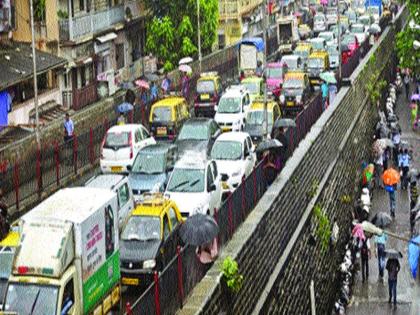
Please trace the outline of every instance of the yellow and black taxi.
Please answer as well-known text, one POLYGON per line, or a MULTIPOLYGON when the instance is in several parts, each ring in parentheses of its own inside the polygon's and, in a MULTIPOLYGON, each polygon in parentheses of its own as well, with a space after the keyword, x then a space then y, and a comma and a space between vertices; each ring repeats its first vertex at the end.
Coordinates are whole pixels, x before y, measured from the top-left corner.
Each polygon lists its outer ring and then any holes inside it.
POLYGON ((213 118, 215 113, 215 107, 218 103, 221 96, 223 92, 223 88, 221 79, 217 72, 205 72, 201 73, 200 77, 197 81, 196 89, 196 93, 194 101, 194 111, 196 117, 206 117, 213 118))
POLYGON ((254 144, 257 144, 262 141, 266 131, 268 135, 270 134, 274 124, 274 122, 282 116, 280 108, 277 102, 272 99, 268 99, 267 104, 267 116, 268 122, 267 129, 265 129, 265 119, 264 98, 257 98, 251 105, 246 117, 246 121, 244 131, 248 133, 251 137, 254 144))
POLYGON ((122 284, 128 286, 146 286, 150 284, 153 279, 154 271, 162 271, 176 253, 176 248, 180 241, 179 234, 179 228, 183 221, 179 210, 174 201, 164 198, 162 194, 146 194, 129 216, 127 223, 122 231, 120 239, 120 259, 122 284))
POLYGON ((284 113, 300 111, 304 106, 305 102, 309 99, 311 91, 308 75, 304 72, 300 71, 293 71, 286 73, 283 84, 282 94, 280 96, 280 103, 283 114, 284 113))
POLYGON ((155 139, 163 139, 174 140, 178 132, 185 120, 187 120, 190 116, 187 102, 184 97, 172 96, 168 96, 158 101, 151 106, 149 121, 150 125, 150 130, 155 139))
POLYGON ((329 65, 330 65, 328 52, 322 50, 320 51, 315 51, 310 55, 308 60, 307 69, 309 74, 310 82, 313 86, 320 85, 321 83, 320 77, 319 77, 321 73, 329 70, 329 65))

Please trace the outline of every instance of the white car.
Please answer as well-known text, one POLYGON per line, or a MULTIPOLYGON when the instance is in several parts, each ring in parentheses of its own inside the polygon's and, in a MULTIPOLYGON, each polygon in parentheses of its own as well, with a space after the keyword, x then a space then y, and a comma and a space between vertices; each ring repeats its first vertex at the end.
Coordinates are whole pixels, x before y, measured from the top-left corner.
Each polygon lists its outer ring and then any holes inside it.
POLYGON ((132 165, 137 154, 142 148, 156 143, 155 139, 151 137, 145 127, 140 124, 128 124, 124 125, 112 126, 107 132, 103 140, 101 147, 100 168, 103 173, 122 173, 127 172, 127 166, 132 166, 132 165))
POLYGON ((367 31, 367 27, 366 27, 362 24, 358 24, 358 23, 356 24, 352 24, 350 27, 350 32, 355 35, 360 45, 366 40, 368 35, 367 31))
POLYGON ((256 161, 255 147, 248 133, 242 132, 227 132, 218 137, 213 146, 211 153, 211 158, 216 161, 217 166, 221 176, 223 193, 232 192, 237 188, 244 179, 250 175, 255 165, 256 161))
POLYGON ((220 176, 218 173, 216 162, 212 160, 208 160, 191 152, 176 163, 167 185, 165 193, 166 197, 173 200, 178 206, 183 217, 188 217, 198 213, 213 215, 215 209, 219 209, 221 204, 221 199, 222 193, 220 176))
POLYGON ((326 19, 325 15, 321 14, 316 14, 314 17, 314 23, 313 30, 316 34, 317 33, 328 30, 327 29, 327 26, 326 19))
POLYGON ((318 34, 318 38, 322 38, 325 39, 326 43, 327 46, 332 44, 337 43, 337 41, 335 37, 335 34, 331 31, 324 31, 326 32, 321 32, 318 34))
POLYGON ((219 104, 216 108, 215 120, 223 131, 241 131, 245 126, 245 121, 247 112, 251 103, 249 94, 245 87, 241 86, 236 86, 228 89, 219 100, 219 104))

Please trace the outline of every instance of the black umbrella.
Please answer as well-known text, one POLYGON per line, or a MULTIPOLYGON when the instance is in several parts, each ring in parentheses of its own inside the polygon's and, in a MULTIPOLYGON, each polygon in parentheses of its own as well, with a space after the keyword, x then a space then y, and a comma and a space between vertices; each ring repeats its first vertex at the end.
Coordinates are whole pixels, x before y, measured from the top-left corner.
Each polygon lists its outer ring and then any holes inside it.
POLYGON ((379 212, 375 214, 375 215, 371 221, 371 222, 377 226, 382 228, 388 226, 392 221, 392 219, 390 215, 384 212, 379 212))
POLYGON ((261 142, 256 149, 256 152, 261 152, 277 148, 282 147, 283 145, 281 142, 276 139, 272 139, 261 142))
POLYGON ((215 220, 211 216, 202 214, 195 214, 187 219, 182 225, 180 229, 180 236, 184 243, 189 244, 195 246, 200 246, 204 244, 210 243, 218 234, 219 228, 215 220))
POLYGON ((385 250, 386 257, 389 259, 396 259, 403 258, 403 256, 401 252, 394 249, 387 249, 389 250, 385 250))
POLYGON ((274 126, 274 128, 293 127, 296 127, 296 124, 294 120, 289 118, 282 118, 284 119, 279 119, 275 121, 274 126))
POLYGON ((158 81, 159 80, 159 76, 155 74, 151 73, 147 73, 143 76, 147 79, 146 80, 154 82, 154 81, 158 81))

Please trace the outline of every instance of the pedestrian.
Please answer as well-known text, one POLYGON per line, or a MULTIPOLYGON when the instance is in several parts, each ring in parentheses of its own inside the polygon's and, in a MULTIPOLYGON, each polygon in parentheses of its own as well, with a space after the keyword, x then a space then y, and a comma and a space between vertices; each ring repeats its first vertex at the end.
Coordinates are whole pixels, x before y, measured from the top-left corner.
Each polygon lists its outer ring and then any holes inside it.
POLYGON ((396 128, 392 128, 391 132, 391 136, 394 147, 393 148, 393 156, 395 165, 398 165, 398 159, 399 149, 401 141, 401 137, 399 128, 395 127, 396 128))
POLYGON ((336 96, 337 92, 337 85, 335 84, 330 84, 329 87, 329 104, 332 104, 336 96))
POLYGON ((407 70, 404 76, 403 83, 404 81, 406 95, 406 99, 409 99, 410 89, 410 77, 408 72, 407 70))
POLYGON ((276 149, 277 155, 276 162, 276 166, 280 171, 284 165, 287 159, 288 153, 288 140, 285 134, 285 131, 283 127, 279 127, 281 128, 273 128, 271 134, 271 139, 277 139, 282 145, 277 151, 276 149))
POLYGON ((329 92, 328 83, 325 81, 324 80, 321 86, 322 98, 322 108, 323 112, 327 107, 328 97, 329 92))
POLYGON ((165 75, 163 80, 161 84, 161 88, 164 95, 168 95, 170 93, 171 85, 171 81, 169 77, 167 72, 165 72, 165 75))
POLYGON ((65 115, 64 128, 64 142, 68 142, 73 139, 74 133, 74 124, 71 118, 70 117, 69 113, 66 113, 65 115))
POLYGON ((275 160, 274 155, 269 151, 265 151, 264 156, 265 162, 263 167, 263 171, 266 182, 267 187, 269 186, 273 183, 277 176, 278 172, 278 170, 275 164, 275 160))
POLYGON ((410 157, 407 149, 402 150, 401 148, 400 153, 398 159, 398 164, 399 168, 402 173, 402 179, 401 188, 405 191, 408 187, 408 180, 409 182, 408 175, 410 163, 410 157))
POLYGON ((389 258, 386 265, 386 269, 388 272, 388 276, 389 294, 389 298, 388 303, 392 303, 392 299, 395 306, 396 306, 397 285, 397 281, 398 273, 400 270, 400 265, 398 259, 394 258, 389 258))
POLYGON ((382 175, 384 168, 384 153, 379 153, 377 157, 374 161, 374 165, 375 183, 375 188, 383 188, 381 180, 382 175))
POLYGON ((415 178, 410 179, 410 188, 409 192, 410 202, 410 226, 411 234, 414 235, 415 233, 414 229, 415 225, 415 220, 417 213, 414 209, 416 207, 418 200, 418 195, 417 182, 415 178))
POLYGON ((365 239, 361 241, 360 247, 362 275, 362 282, 364 282, 368 280, 369 274, 369 261, 371 254, 370 247, 370 243, 368 238, 365 238, 365 239))
POLYGON ((185 99, 188 99, 189 93, 189 83, 190 81, 188 73, 184 72, 182 77, 181 80, 181 93, 185 99))
POLYGON ((242 82, 242 81, 245 77, 245 74, 243 70, 240 71, 239 81, 242 82))
POLYGON ((416 101, 412 102, 410 105, 411 112, 410 110, 411 115, 410 119, 411 125, 413 130, 415 130, 415 124, 417 119, 418 109, 418 105, 416 101))
POLYGON ((151 100, 153 103, 158 100, 158 88, 155 82, 153 81, 152 81, 150 89, 150 94, 151 100))
POLYGON ((121 112, 117 120, 117 125, 125 125, 126 121, 124 113, 121 112))
POLYGON ((388 239, 387 235, 384 231, 381 235, 377 235, 374 237, 374 241, 376 245, 376 248, 375 255, 378 259, 378 263, 379 275, 381 279, 382 279, 384 275, 385 264, 385 260, 386 252, 385 254, 386 243, 388 239))

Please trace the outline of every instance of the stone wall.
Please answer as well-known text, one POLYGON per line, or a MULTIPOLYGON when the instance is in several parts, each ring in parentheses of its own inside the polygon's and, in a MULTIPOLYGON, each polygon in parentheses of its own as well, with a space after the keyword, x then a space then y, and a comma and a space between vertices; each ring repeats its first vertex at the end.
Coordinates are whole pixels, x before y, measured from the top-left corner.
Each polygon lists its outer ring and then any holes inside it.
MULTIPOLYGON (((395 65, 395 55, 393 50, 396 31, 391 27, 383 33, 380 40, 362 62, 351 77, 351 86, 342 88, 335 101, 313 127, 310 133, 301 143, 274 184, 270 188, 228 245, 224 248, 221 256, 203 280, 194 290, 187 303, 179 314, 241 314, 310 314, 309 283, 313 278, 316 288, 317 314, 328 314, 336 295, 335 289, 336 285, 335 272, 342 257, 342 249, 347 240, 349 223, 352 221, 351 204, 341 202, 342 195, 349 195, 354 200, 355 190, 362 161, 369 158, 370 141, 373 131, 373 124, 377 116, 377 110, 368 103, 365 89, 367 73, 379 68, 383 77, 390 78, 391 72, 395 65), (309 238, 316 230, 316 222, 312 218, 312 207, 318 202, 327 214, 331 222, 336 222, 340 228, 340 239, 336 247, 326 252, 322 252, 318 240, 315 246, 309 246, 309 238), (221 260, 230 255, 237 260, 244 278, 244 284, 239 294, 227 297, 220 284, 221 276, 219 271, 221 260), (367 61, 372 54, 376 54, 376 64, 367 66, 367 61)), ((405 12, 402 18, 406 18, 405 12)))

